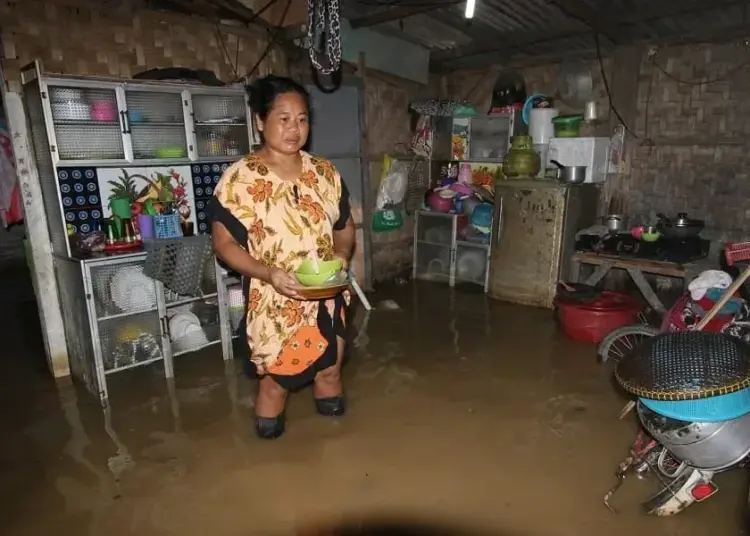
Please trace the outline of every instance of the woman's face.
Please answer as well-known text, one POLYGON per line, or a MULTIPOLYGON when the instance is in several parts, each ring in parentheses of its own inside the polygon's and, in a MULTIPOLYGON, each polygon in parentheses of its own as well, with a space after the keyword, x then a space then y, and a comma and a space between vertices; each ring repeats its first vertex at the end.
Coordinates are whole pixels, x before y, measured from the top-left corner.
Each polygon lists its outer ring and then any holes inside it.
POLYGON ((266 146, 283 154, 293 154, 302 149, 307 140, 309 132, 309 116, 305 101, 302 96, 295 92, 280 93, 274 101, 272 108, 264 121, 257 117, 256 119, 258 128, 263 134, 266 146))

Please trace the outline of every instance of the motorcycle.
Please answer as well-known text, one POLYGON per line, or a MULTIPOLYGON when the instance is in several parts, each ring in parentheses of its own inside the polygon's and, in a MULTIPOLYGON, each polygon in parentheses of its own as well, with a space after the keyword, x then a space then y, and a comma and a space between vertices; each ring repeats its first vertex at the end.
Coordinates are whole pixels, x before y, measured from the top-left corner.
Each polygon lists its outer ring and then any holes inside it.
POLYGON ((636 405, 641 427, 629 455, 621 464, 617 473, 618 483, 605 495, 604 502, 610 510, 615 511, 610 502, 613 493, 620 487, 627 476, 632 473, 642 478, 649 474, 655 475, 662 487, 657 493, 642 504, 645 513, 660 516, 674 515, 695 503, 704 501, 717 493, 719 488, 712 480, 717 473, 747 466, 750 455, 750 412, 729 420, 713 422, 689 422, 666 417, 647 407, 643 402, 639 401, 636 405))
MULTIPOLYGON (((750 276, 749 265, 693 327, 689 328, 684 320, 692 314, 687 296, 676 304, 665 318, 660 331, 668 333, 659 336, 660 351, 652 354, 653 344, 644 342, 658 334, 656 329, 640 326, 623 328, 604 341, 608 344, 600 349, 600 357, 617 359, 618 375, 622 372, 621 367, 640 362, 640 367, 631 368, 625 375, 640 382, 651 373, 649 381, 672 373, 665 362, 695 363, 694 370, 703 371, 708 355, 720 361, 728 349, 734 351, 738 359, 726 361, 728 370, 737 371, 723 377, 724 384, 705 382, 704 397, 691 398, 648 396, 629 403, 620 414, 621 419, 635 406, 641 426, 627 458, 620 463, 617 473, 618 482, 604 497, 605 505, 614 512, 610 499, 629 474, 642 478, 654 474, 662 488, 641 505, 647 514, 662 516, 675 515, 693 504, 704 501, 717 493, 719 488, 712 480, 717 473, 747 466, 750 455, 750 389, 746 375, 740 383, 736 378, 745 373, 748 353, 748 303, 744 304, 739 312, 708 326, 750 276), (633 336, 637 338, 621 355, 614 351, 618 339, 633 336), (669 343, 670 339, 677 342, 673 350, 669 343), (620 361, 626 354, 629 362, 620 361), (712 391, 712 385, 722 387, 712 391), (649 371, 639 377, 638 372, 649 371)), ((750 242, 727 245, 724 253, 729 266, 740 260, 750 260, 750 242)), ((691 380, 682 382, 683 390, 697 391, 700 381, 690 375, 691 380)), ((681 370, 690 369, 689 363, 681 370)), ((720 381, 712 376, 714 382, 720 381)))
POLYGON ((618 513, 611 501, 614 494, 622 485, 628 476, 633 475, 640 479, 644 479, 652 475, 658 480, 661 489, 641 504, 642 511, 647 515, 664 516, 675 515, 695 503, 704 501, 718 492, 719 488, 713 481, 715 471, 699 469, 691 466, 676 457, 661 443, 651 437, 645 429, 640 428, 629 454, 620 464, 616 473, 617 483, 604 495, 604 504, 612 513, 618 513))

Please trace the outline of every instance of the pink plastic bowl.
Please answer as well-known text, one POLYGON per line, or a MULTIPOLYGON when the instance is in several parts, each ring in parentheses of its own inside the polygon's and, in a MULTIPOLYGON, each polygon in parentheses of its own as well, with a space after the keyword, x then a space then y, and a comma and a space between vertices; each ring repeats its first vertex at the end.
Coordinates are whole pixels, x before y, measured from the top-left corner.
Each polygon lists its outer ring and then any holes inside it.
POLYGON ((451 198, 441 196, 439 190, 434 190, 429 196, 427 202, 428 206, 433 210, 439 212, 447 213, 454 209, 453 199, 451 198))
POLYGON ((631 229, 631 235, 635 238, 639 240, 640 240, 645 230, 645 226, 636 226, 631 229))
POLYGON ((91 106, 91 116, 94 121, 117 121, 117 110, 116 106, 113 102, 104 100, 94 101, 91 106))

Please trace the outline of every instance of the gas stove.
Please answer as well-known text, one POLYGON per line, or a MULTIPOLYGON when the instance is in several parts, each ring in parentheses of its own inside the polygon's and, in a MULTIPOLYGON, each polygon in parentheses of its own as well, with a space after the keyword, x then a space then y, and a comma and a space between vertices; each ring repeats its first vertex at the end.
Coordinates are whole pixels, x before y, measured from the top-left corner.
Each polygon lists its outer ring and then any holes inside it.
POLYGON ((678 263, 685 263, 704 258, 709 254, 710 241, 697 237, 682 239, 673 239, 662 237, 654 242, 647 242, 638 240, 629 234, 618 234, 602 237, 591 235, 581 235, 576 243, 576 250, 581 251, 594 251, 600 253, 612 254, 652 260, 668 261, 678 263))

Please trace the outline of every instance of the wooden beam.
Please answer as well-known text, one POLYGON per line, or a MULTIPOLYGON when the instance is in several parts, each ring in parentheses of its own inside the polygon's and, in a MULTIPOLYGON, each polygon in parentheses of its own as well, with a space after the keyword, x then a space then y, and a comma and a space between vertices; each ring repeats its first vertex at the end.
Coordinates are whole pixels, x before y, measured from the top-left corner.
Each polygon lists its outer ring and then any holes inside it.
POLYGON ((58 284, 55 273, 52 246, 47 224, 47 216, 42 199, 39 172, 27 116, 23 104, 23 94, 9 90, 0 70, 0 96, 3 100, 13 148, 13 154, 24 210, 24 221, 31 254, 31 273, 42 331, 42 335, 49 369, 55 378, 70 376, 69 358, 58 284))
POLYGON ((589 28, 582 28, 576 29, 564 28, 559 30, 531 32, 515 32, 502 39, 490 41, 482 38, 481 42, 461 47, 431 53, 431 63, 444 63, 453 60, 462 59, 468 56, 474 56, 488 53, 514 51, 530 45, 556 40, 577 35, 586 35, 592 32, 589 28))
POLYGON ((237 0, 209 0, 209 3, 213 4, 218 7, 223 9, 230 13, 232 13, 241 21, 246 23, 256 19, 256 15, 254 11, 237 0))
POLYGON ((553 5, 556 5, 564 14, 581 22, 601 35, 605 37, 615 45, 619 44, 620 39, 618 35, 622 31, 617 28, 616 23, 606 20, 599 16, 597 12, 584 3, 579 0, 552 0, 553 5))
POLYGON ((749 5, 748 0, 715 0, 711 1, 703 0, 685 0, 687 1, 677 3, 665 2, 653 2, 639 9, 615 14, 610 13, 607 17, 613 24, 616 20, 618 25, 622 26, 636 24, 665 18, 669 18, 721 9, 738 5, 749 5))
POLYGON ((448 2, 437 4, 413 5, 409 6, 395 7, 372 14, 348 20, 352 29, 368 27, 410 17, 419 14, 427 13, 448 7, 452 5, 461 3, 464 0, 451 0, 448 2))

